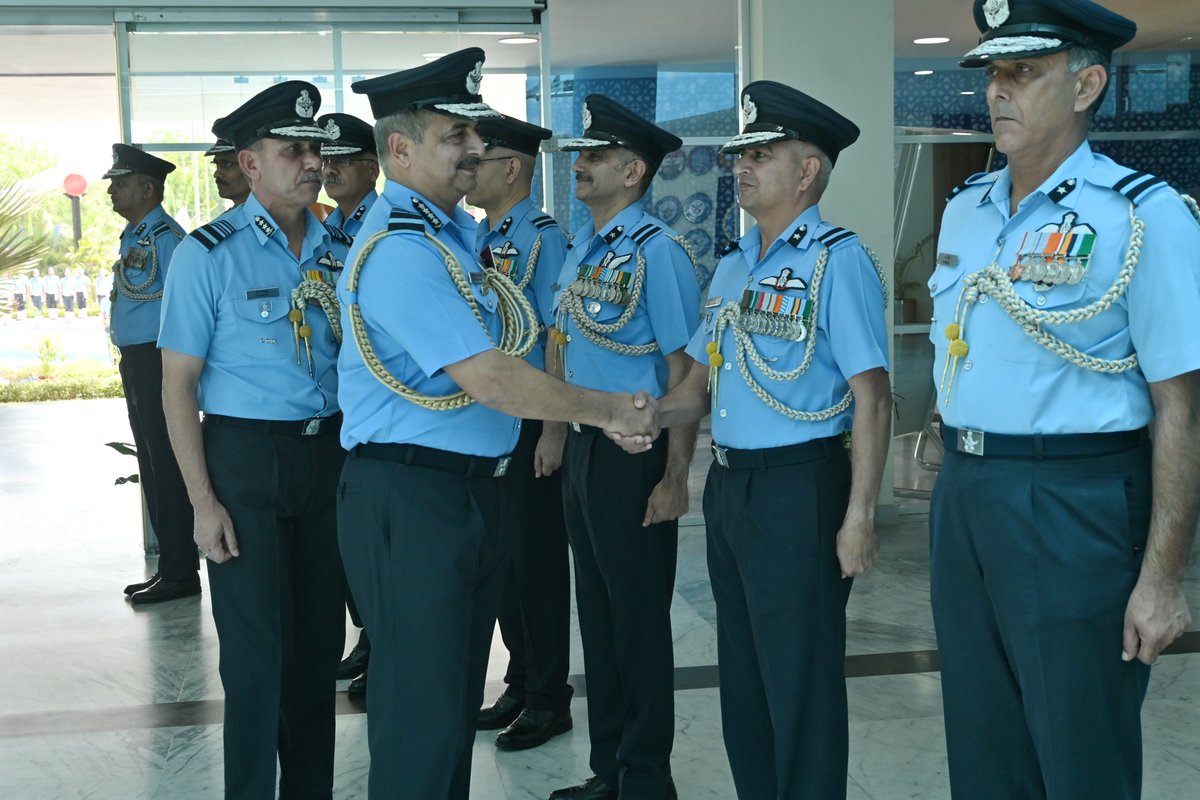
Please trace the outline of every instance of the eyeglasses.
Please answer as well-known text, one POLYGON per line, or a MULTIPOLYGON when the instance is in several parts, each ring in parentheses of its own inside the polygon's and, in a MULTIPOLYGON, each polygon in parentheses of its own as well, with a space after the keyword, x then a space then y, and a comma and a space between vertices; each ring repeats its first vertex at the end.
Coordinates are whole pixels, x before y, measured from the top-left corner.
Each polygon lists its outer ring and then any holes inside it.
POLYGON ((215 169, 220 170, 227 170, 238 166, 238 162, 233 160, 214 158, 212 163, 215 169))
POLYGON ((376 160, 369 158, 352 158, 348 156, 332 156, 328 157, 322 157, 322 162, 324 166, 334 166, 340 168, 347 168, 351 163, 358 162, 370 162, 376 160))
POLYGON ((516 156, 503 156, 499 157, 480 158, 479 163, 490 161, 508 160, 516 156))

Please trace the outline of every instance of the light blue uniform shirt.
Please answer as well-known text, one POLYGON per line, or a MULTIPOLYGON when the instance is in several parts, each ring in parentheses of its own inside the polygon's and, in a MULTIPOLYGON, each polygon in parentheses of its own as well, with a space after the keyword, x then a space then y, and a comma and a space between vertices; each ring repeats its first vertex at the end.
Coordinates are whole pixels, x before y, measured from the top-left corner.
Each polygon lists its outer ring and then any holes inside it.
MULTIPOLYGON (((543 328, 553 325, 554 287, 560 275, 567 247, 565 234, 553 219, 535 207, 528 197, 515 205, 504 218, 493 223, 488 217, 480 224, 477 236, 476 248, 485 264, 489 263, 488 253, 484 249, 490 249, 490 263, 517 284, 521 284, 532 268, 533 272, 524 289, 525 296, 532 306, 543 328), (541 241, 536 262, 530 267, 529 258, 537 240, 541 241)), ((545 367, 546 334, 544 330, 525 360, 539 370, 545 367)))
MULTIPOLYGON (((665 356, 685 347, 698 325, 699 289, 694 268, 682 246, 673 240, 674 232, 635 203, 622 210, 598 233, 590 220, 574 236, 557 283, 564 291, 577 277, 580 270, 604 267, 633 275, 637 267, 638 242, 653 228, 661 229, 641 245, 647 265, 644 288, 635 312, 623 329, 606 336, 620 343, 635 346, 657 342, 658 350, 644 355, 623 355, 591 343, 580 331, 574 321, 560 314, 561 331, 566 335, 564 374, 566 382, 602 391, 619 392, 646 391, 658 398, 667 392, 669 372, 665 356)), ((615 322, 626 309, 624 305, 603 300, 583 298, 583 305, 593 319, 601 323, 615 322)))
POLYGON ((362 227, 365 217, 378 198, 378 193, 372 188, 348 218, 345 218, 340 208, 334 209, 324 221, 327 226, 339 229, 352 240, 357 236, 362 227))
POLYGON ((475 251, 477 223, 459 207, 449 217, 425 197, 389 179, 380 198, 366 216, 337 289, 347 338, 338 362, 344 420, 341 432, 342 445, 348 450, 363 442, 408 443, 476 456, 495 457, 509 455, 518 439, 520 420, 476 403, 447 412, 430 410, 403 399, 381 383, 367 368, 352 334, 349 305, 358 302, 371 345, 388 372, 409 388, 424 395, 445 396, 461 390, 444 368, 495 347, 502 334, 495 292, 482 293, 483 270, 475 251), (450 249, 467 278, 471 293, 486 326, 485 331, 451 278, 443 253, 425 237, 427 233, 450 249), (374 233, 391 229, 390 234, 376 241, 360 271, 356 296, 346 291, 346 276, 357 255, 374 233))
POLYGON ((935 347, 933 376, 944 421, 954 427, 1009 434, 1055 434, 1135 430, 1147 424, 1154 414, 1146 381, 1160 381, 1200 367, 1200 227, 1174 192, 1161 183, 1150 188, 1149 179, 1092 151, 1086 141, 1035 191, 1022 200, 1015 215, 1009 216, 1011 179, 1008 170, 974 176, 946 206, 938 246, 938 266, 928 282, 933 299, 931 338, 935 347), (1021 258, 1045 249, 1052 233, 1065 227, 1074 234, 1072 250, 1091 244, 1090 260, 1080 283, 1049 286, 1022 279, 1013 282, 1017 294, 1034 310, 1063 311, 1084 307, 1102 297, 1115 281, 1130 243, 1130 197, 1135 198, 1135 215, 1146 223, 1141 252, 1132 283, 1110 309, 1083 323, 1044 325, 1045 329, 1089 355, 1115 360, 1136 351, 1140 367, 1120 374, 1103 374, 1073 364, 1037 344, 989 297, 982 297, 968 310, 963 338, 970 348, 952 378, 942 379, 948 345, 944 330, 953 320, 965 277, 994 262, 1007 272, 1021 258))
POLYGON ((44 285, 43 280, 40 276, 34 277, 32 276, 28 278, 26 283, 29 294, 32 297, 42 297, 44 294, 44 285))
MULTIPOLYGON (((120 238, 120 256, 127 282, 138 289, 139 294, 156 294, 162 291, 173 254, 185 233, 180 226, 159 204, 136 224, 127 225, 120 238), (153 281, 142 287, 150 276, 157 263, 157 271, 153 281)), ((114 278, 116 296, 111 309, 110 338, 119 347, 154 342, 158 337, 161 300, 141 301, 131 299, 123 292, 120 281, 114 278)))
MULTIPOLYGON (((888 340, 882 284, 871 261, 855 234, 822 221, 817 205, 807 209, 770 244, 762 260, 759 228, 753 227, 720 262, 711 283, 702 325, 688 345, 688 353, 706 370, 709 366, 708 343, 712 341, 719 310, 730 303, 799 310, 811 309, 813 274, 822 250, 829 253, 816 301, 815 340, 812 362, 805 372, 792 381, 770 380, 746 357, 751 376, 783 405, 799 411, 817 412, 838 404, 849 389, 848 378, 872 369, 889 367, 888 340)), ((815 422, 792 420, 769 407, 747 384, 737 363, 737 347, 732 326, 727 326, 719 342, 723 363, 715 380, 712 421, 713 442, 736 449, 758 449, 785 446, 835 435, 851 428, 854 406, 826 420, 815 422)), ((751 340, 771 369, 785 372, 801 365, 815 324, 807 322, 803 340, 751 332, 751 340)))
POLYGON ((209 413, 256 419, 297 420, 330 415, 338 410, 336 360, 338 347, 324 313, 315 303, 307 305, 305 320, 311 327, 312 375, 302 339, 299 348, 299 364, 293 323, 288 320, 292 291, 305 278, 334 284, 347 254, 347 250, 315 216, 305 211, 306 229, 299 260, 288 249, 286 236, 253 193, 246 203, 191 233, 179 247, 173 260, 163 304, 159 347, 205 359, 198 392, 200 410, 209 413))

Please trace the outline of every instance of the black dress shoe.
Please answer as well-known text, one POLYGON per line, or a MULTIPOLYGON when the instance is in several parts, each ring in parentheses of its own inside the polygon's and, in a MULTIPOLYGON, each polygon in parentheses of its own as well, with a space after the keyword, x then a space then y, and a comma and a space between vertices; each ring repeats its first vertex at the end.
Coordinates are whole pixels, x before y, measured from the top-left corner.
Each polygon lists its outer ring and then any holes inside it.
POLYGON ((159 581, 161 576, 157 572, 144 582, 131 584, 126 586, 123 591, 126 596, 131 596, 138 592, 149 588, 159 581))
POLYGON ((495 743, 499 749, 510 751, 523 750, 541 745, 553 737, 571 730, 573 723, 569 708, 559 711, 527 708, 521 712, 517 718, 498 735, 495 743))
POLYGON ((350 679, 362 674, 368 666, 370 651, 370 647, 363 647, 361 640, 339 664, 336 676, 338 680, 350 679))
POLYGON ((547 800, 615 800, 618 796, 617 790, 609 786, 597 776, 592 776, 582 784, 553 791, 549 796, 547 800))
POLYGON ((490 706, 480 710, 477 723, 477 730, 495 730, 505 728, 512 724, 524 709, 524 702, 516 699, 505 692, 490 706))
POLYGON ((157 603, 187 597, 195 596, 201 594, 201 584, 198 578, 193 581, 176 581, 163 578, 159 580, 149 587, 132 595, 130 599, 134 605, 141 605, 157 603))
POLYGON ((347 694, 350 696, 365 697, 367 693, 367 685, 368 675, 366 669, 361 674, 354 678, 349 684, 347 688, 347 694))

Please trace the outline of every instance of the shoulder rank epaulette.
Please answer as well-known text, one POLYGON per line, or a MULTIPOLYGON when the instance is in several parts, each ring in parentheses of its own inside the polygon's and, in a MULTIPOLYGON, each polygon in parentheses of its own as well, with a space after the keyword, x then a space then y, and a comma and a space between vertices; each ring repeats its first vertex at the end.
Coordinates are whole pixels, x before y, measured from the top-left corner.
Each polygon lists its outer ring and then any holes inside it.
POLYGON ((839 227, 835 227, 816 237, 816 241, 822 244, 825 248, 831 249, 835 246, 857 235, 855 232, 839 227))
POLYGON ((538 229, 543 230, 548 227, 555 226, 558 224, 555 219, 548 215, 540 215, 531 219, 531 223, 538 229))
POLYGON ((154 236, 157 237, 166 233, 170 233, 181 239, 183 235, 169 224, 169 223, 164 220, 160 220, 153 225, 151 229, 154 236))
POLYGON ((945 199, 947 202, 955 197, 968 187, 978 182, 980 178, 987 176, 990 173, 984 172, 980 172, 972 175, 964 181, 951 190, 945 199))
POLYGON ((353 238, 337 227, 324 223, 322 223, 329 233, 333 241, 340 243, 348 247, 352 246, 353 242, 353 238))
POLYGON ((400 231, 409 231, 421 233, 425 232, 425 226, 424 221, 421 215, 405 211, 395 207, 389 214, 388 229, 389 232, 400 231))
POLYGON ((208 250, 212 250, 222 241, 230 236, 236 231, 236 227, 230 222, 219 218, 192 231, 189 235, 197 240, 208 250))
POLYGON ((1135 207, 1149 191, 1167 185, 1167 181, 1145 172, 1135 171, 1116 182, 1111 188, 1126 197, 1135 207))
POLYGON ((663 230, 661 227, 652 223, 649 223, 632 232, 631 237, 638 246, 642 246, 651 238, 663 230))

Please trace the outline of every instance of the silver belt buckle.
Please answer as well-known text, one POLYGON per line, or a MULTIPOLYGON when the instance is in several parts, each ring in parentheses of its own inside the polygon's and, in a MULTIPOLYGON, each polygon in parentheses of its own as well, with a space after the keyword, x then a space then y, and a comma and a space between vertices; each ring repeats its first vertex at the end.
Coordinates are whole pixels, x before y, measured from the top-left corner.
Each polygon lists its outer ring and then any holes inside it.
POLYGON ((580 424, 576 422, 569 422, 570 426, 573 431, 577 433, 581 433, 582 432, 580 424))
POLYGON ((493 476, 494 477, 503 477, 507 471, 512 458, 506 456, 498 460, 493 476))
POLYGON ((305 420, 302 430, 302 436, 311 436, 319 434, 324 420, 321 418, 313 418, 305 420))
POLYGON ((985 432, 966 429, 958 429, 956 447, 959 452, 982 457, 985 453, 985 432))
POLYGON ((718 465, 725 468, 729 466, 727 455, 727 450, 712 442, 711 448, 714 458, 718 465))

